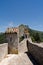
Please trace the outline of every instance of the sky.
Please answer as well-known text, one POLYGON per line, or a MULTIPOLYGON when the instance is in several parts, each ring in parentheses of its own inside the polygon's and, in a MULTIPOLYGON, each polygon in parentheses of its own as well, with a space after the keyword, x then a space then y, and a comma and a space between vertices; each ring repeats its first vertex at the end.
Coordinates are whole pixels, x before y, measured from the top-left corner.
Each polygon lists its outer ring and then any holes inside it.
POLYGON ((31 28, 36 30, 43 31, 43 0, 0 0, 0 32, 3 32, 7 29, 5 28, 11 27, 15 27, 21 25, 19 24, 24 24, 29 26, 31 28))

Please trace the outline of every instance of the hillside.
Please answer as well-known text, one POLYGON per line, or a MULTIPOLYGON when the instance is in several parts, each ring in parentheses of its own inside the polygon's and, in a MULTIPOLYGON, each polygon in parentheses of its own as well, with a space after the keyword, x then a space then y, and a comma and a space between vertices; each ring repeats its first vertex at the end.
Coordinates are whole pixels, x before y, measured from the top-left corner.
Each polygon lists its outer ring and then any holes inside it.
MULTIPOLYGON (((19 41, 21 41, 25 38, 23 36, 24 32, 24 28, 28 29, 29 36, 30 36, 33 42, 43 42, 43 32, 41 31, 34 30, 29 28, 28 25, 24 25, 22 24, 18 26, 19 28, 19 41), (21 38, 21 36, 22 36, 22 37, 21 38)), ((6 42, 5 38, 5 34, 4 33, 0 33, 0 43, 2 43, 6 42)))
POLYGON ((39 36, 40 40, 40 42, 43 42, 43 32, 41 31, 34 30, 30 29, 30 35, 31 37, 34 42, 35 40, 34 41, 33 38, 34 38, 38 36, 39 36), (36 36, 36 34, 37 34, 37 35, 36 36))
MULTIPOLYGON (((29 35, 31 38, 33 42, 43 42, 43 32, 42 31, 38 31, 36 30, 30 29, 28 25, 23 25, 22 23, 19 27, 22 29, 27 28, 28 30, 29 35)), ((21 32, 21 31, 22 30, 18 31, 21 32)))

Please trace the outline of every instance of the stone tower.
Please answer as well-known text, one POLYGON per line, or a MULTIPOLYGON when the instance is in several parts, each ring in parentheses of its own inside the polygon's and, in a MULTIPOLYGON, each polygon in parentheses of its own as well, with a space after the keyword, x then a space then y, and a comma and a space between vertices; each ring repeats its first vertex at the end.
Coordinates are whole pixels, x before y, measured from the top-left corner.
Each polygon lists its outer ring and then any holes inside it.
POLYGON ((8 49, 9 53, 18 53, 18 41, 19 43, 18 36, 18 28, 14 27, 16 28, 7 28, 6 33, 5 31, 6 39, 6 40, 8 44, 8 49))

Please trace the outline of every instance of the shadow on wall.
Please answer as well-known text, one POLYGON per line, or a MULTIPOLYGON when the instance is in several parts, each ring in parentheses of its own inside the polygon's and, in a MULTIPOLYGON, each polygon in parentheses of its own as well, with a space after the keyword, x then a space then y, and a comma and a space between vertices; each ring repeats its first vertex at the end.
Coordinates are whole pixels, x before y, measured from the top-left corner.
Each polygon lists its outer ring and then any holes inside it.
MULTIPOLYGON (((30 60, 32 55, 32 58, 34 58, 36 62, 37 61, 37 63, 38 65, 43 65, 43 48, 40 47, 36 45, 31 43, 27 40, 27 48, 28 48, 28 53, 27 54, 30 54, 29 56, 30 56, 30 60)), ((33 63, 35 63, 33 62, 33 63)), ((35 64, 34 65, 35 65, 35 64)))

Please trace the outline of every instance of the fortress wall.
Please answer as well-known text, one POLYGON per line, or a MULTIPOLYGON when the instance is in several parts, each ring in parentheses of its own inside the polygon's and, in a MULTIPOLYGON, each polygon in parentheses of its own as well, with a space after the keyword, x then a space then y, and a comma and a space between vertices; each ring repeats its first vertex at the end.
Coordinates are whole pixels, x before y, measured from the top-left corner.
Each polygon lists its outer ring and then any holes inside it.
POLYGON ((8 43, 2 43, 4 44, 0 44, 0 62, 5 56, 6 58, 6 56, 8 53, 8 43))
POLYGON ((32 43, 28 42, 27 44, 28 50, 29 53, 34 57, 36 61, 40 63, 40 65, 43 65, 43 43, 39 44, 41 43, 37 44, 38 43, 32 43))
POLYGON ((18 54, 18 41, 19 43, 18 38, 18 33, 14 32, 16 33, 6 33, 6 39, 8 43, 8 53, 11 54, 18 54))
POLYGON ((19 53, 23 53, 27 51, 26 39, 25 39, 19 43, 18 46, 18 51, 19 53))

